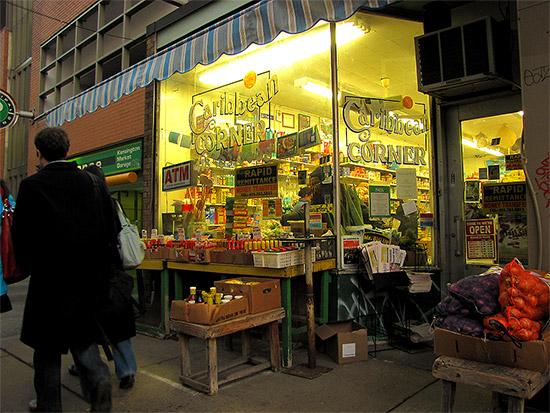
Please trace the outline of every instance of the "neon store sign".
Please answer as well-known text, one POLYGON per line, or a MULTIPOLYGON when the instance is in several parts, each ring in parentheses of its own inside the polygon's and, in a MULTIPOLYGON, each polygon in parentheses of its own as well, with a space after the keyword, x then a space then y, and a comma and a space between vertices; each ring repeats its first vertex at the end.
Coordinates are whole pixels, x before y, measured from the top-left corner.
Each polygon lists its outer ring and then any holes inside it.
POLYGON ((410 119, 400 116, 381 107, 376 111, 371 104, 371 99, 350 97, 346 101, 343 108, 343 118, 347 128, 359 135, 359 142, 348 143, 347 154, 352 163, 362 161, 369 163, 392 163, 408 165, 427 165, 425 159, 426 153, 424 148, 416 146, 388 145, 370 142, 370 133, 374 127, 393 135, 419 136, 427 132, 424 121, 410 119))
POLYGON ((266 140, 265 128, 265 122, 257 119, 241 124, 231 124, 227 122, 219 122, 216 117, 226 116, 245 117, 247 113, 259 112, 262 106, 270 102, 279 91, 278 77, 275 75, 266 82, 265 88, 252 96, 246 97, 226 92, 222 93, 219 99, 210 103, 206 103, 201 99, 195 102, 189 110, 189 124, 194 137, 192 143, 198 155, 215 152, 256 143, 266 140))

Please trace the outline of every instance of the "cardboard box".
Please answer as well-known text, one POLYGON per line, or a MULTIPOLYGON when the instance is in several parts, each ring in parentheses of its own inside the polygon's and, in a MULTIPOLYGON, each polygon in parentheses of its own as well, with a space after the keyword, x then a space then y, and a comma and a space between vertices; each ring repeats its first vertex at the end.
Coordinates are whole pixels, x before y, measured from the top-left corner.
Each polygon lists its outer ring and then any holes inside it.
POLYGON ((351 363, 352 362, 364 361, 368 359, 368 353, 367 332, 366 328, 351 320, 327 323, 321 326, 316 329, 316 335, 324 342, 326 353, 335 361, 339 364, 351 363))
POLYGON ((549 367, 550 334, 547 330, 542 340, 526 341, 522 341, 522 348, 519 348, 511 342, 503 341, 495 341, 469 336, 436 327, 434 335, 435 354, 442 355, 471 360, 537 371, 547 371, 549 367))
POLYGON ((235 279, 239 280, 245 283, 250 282, 259 282, 254 285, 238 284, 234 284, 227 282, 231 280, 214 281, 214 284, 218 292, 226 294, 237 295, 244 295, 248 297, 249 309, 250 314, 254 314, 276 308, 281 306, 281 296, 280 281, 277 279, 245 277, 236 277, 235 279))
POLYGON ((199 324, 212 325, 227 321, 249 314, 248 307, 248 300, 244 296, 242 299, 232 300, 225 304, 216 304, 212 305, 204 304, 190 304, 185 300, 176 300, 172 302, 170 314, 170 318, 199 324))

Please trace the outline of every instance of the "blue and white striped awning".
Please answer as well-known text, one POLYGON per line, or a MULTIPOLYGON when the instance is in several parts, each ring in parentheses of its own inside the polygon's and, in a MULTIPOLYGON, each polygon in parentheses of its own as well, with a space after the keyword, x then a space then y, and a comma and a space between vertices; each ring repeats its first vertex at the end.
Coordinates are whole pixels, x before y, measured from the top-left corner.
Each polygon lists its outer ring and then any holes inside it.
POLYGON ((292 34, 303 32, 311 28, 320 20, 335 22, 345 20, 361 7, 376 9, 401 0, 262 0, 256 4, 194 35, 184 39, 171 47, 144 60, 60 104, 47 113, 46 124, 50 126, 59 126, 66 122, 93 112, 99 108, 103 108, 140 87, 145 87, 155 80, 164 80, 176 73, 185 73, 191 70, 199 63, 206 65, 214 62, 223 54, 231 55, 240 53, 253 43, 261 45, 271 42, 282 31, 292 34))

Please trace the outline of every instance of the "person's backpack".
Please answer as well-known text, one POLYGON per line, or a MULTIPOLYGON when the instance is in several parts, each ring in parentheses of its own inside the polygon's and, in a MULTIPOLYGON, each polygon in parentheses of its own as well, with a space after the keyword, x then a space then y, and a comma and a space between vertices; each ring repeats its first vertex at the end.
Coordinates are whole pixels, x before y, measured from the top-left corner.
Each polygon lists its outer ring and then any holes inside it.
POLYGON ((122 228, 117 237, 119 246, 119 251, 122 263, 123 269, 128 270, 137 268, 144 261, 146 245, 141 240, 138 233, 136 225, 131 224, 124 214, 120 205, 117 201, 117 212, 122 228))

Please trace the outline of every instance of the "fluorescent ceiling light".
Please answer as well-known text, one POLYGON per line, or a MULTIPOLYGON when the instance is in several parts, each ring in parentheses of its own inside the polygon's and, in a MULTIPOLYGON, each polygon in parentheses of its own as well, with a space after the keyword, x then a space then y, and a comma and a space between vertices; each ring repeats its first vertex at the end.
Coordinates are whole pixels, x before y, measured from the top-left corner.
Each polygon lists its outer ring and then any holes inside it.
MULTIPOLYGON (((278 36, 278 40, 273 46, 264 47, 253 44, 227 64, 206 73, 199 78, 200 82, 215 86, 219 86, 243 79, 245 74, 251 71, 261 73, 271 69, 275 66, 290 65, 298 61, 307 59, 330 49, 330 30, 321 30, 309 34, 297 35, 292 36, 284 33, 278 36)), ((337 45, 341 46, 363 35, 366 32, 348 22, 337 26, 336 33, 337 45)))
POLYGON ((499 151, 487 148, 479 148, 476 143, 473 142, 467 139, 463 138, 462 140, 462 144, 469 147, 500 157, 505 155, 500 152, 499 151))
MULTIPOLYGON (((330 88, 320 85, 309 80, 307 80, 307 81, 299 86, 310 92, 326 98, 331 99, 332 97, 332 91, 330 88)), ((338 93, 338 99, 340 99, 342 93, 338 93)))

